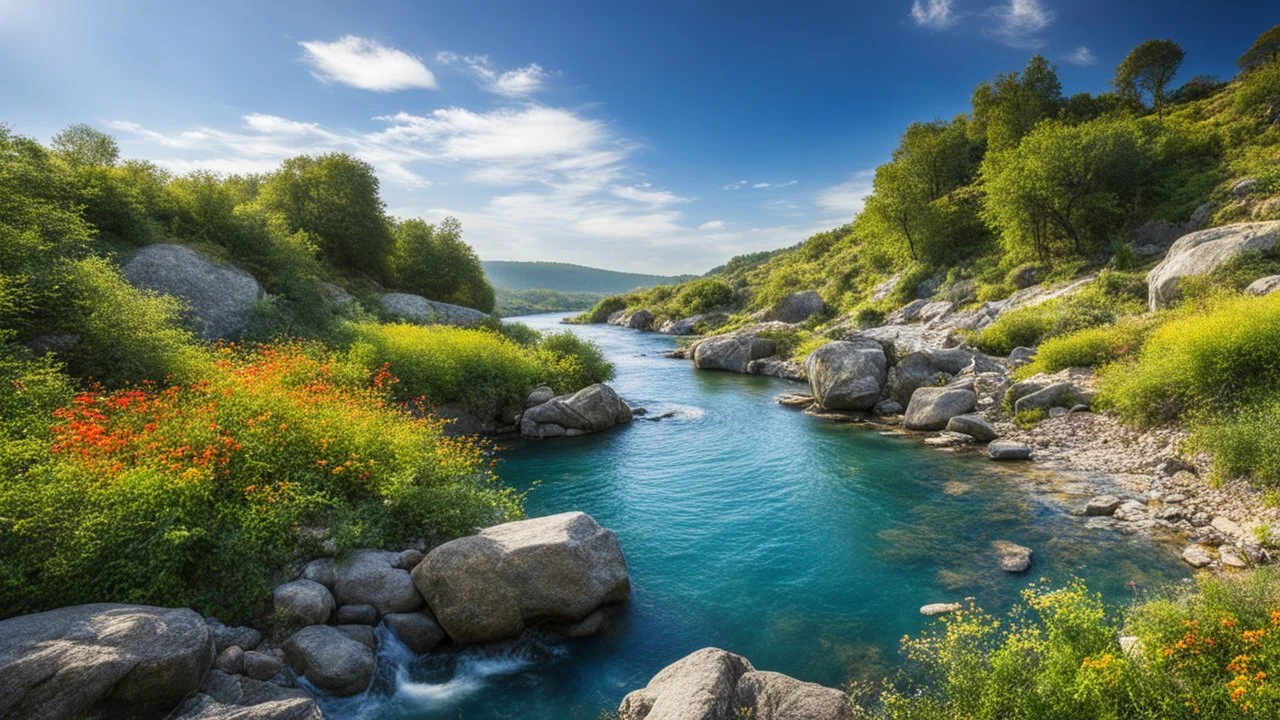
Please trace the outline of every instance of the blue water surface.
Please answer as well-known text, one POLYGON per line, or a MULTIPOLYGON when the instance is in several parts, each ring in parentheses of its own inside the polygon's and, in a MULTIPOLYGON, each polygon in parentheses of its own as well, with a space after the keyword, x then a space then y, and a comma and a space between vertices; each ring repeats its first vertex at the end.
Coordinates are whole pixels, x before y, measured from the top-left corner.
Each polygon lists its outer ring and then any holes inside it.
MULTIPOLYGON (((1012 470, 971 454, 953 454, 923 447, 914 439, 885 436, 864 426, 823 422, 773 402, 778 393, 803 391, 803 386, 775 379, 696 370, 687 362, 663 357, 676 340, 610 326, 570 326, 571 331, 597 343, 617 368, 612 385, 632 405, 669 419, 641 421, 598 435, 540 441, 504 440, 499 473, 507 483, 526 492, 529 517, 581 509, 618 534, 629 567, 634 592, 602 635, 576 640, 530 635, 508 644, 414 657, 391 639, 384 638, 379 680, 366 696, 324 703, 332 717, 594 720, 666 665, 701 647, 716 646, 746 655, 757 667, 836 687, 853 678, 876 678, 901 666, 899 640, 930 622, 919 614, 921 604, 975 598, 987 608, 1006 609, 1029 582, 1044 577, 1061 582, 1077 575, 1117 604, 1138 588, 1152 588, 1186 574, 1175 554, 1145 538, 1089 528, 1025 469, 1012 470), (998 571, 989 547, 998 538, 1034 548, 1034 566, 1026 576, 998 571)), ((516 318, 538 330, 561 331, 560 314, 516 318)))

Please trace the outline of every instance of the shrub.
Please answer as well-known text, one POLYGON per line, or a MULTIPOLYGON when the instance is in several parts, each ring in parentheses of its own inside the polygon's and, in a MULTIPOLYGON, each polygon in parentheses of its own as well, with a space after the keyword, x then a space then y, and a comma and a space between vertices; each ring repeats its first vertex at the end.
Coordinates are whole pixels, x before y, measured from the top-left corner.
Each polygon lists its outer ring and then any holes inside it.
POLYGON ((1100 400, 1131 421, 1147 424, 1173 419, 1187 413, 1232 411, 1268 392, 1280 381, 1280 294, 1261 297, 1235 297, 1215 301, 1203 313, 1184 313, 1152 331, 1135 363, 1115 363, 1103 370, 1100 400))
POLYGON ((724 281, 713 278, 708 278, 694 281, 681 285, 673 298, 662 310, 662 314, 672 317, 687 317, 704 313, 730 303, 733 298, 733 289, 724 281))
POLYGON ((592 309, 572 319, 572 322, 580 324, 588 324, 603 323, 607 321, 610 315, 628 308, 628 302, 625 296, 611 296, 597 302, 592 309))
POLYGON ((1145 308, 1146 286, 1138 274, 1102 271, 1093 283, 1068 296, 1005 312, 975 338, 975 344, 985 352, 1005 356, 1016 346, 1034 346, 1049 338, 1112 322, 1122 315, 1141 313, 1145 308))
POLYGON ((613 376, 613 368, 596 345, 567 331, 545 335, 537 345, 538 358, 542 360, 550 372, 548 382, 557 393, 572 392, 591 384, 605 381, 613 376))
POLYGON ((288 563, 320 550, 321 540, 332 537, 339 546, 403 546, 416 538, 449 538, 519 514, 520 498, 495 483, 485 449, 471 440, 445 437, 440 421, 416 417, 386 401, 396 380, 384 369, 373 372, 320 349, 285 344, 249 352, 222 349, 215 371, 202 381, 163 389, 150 384, 124 390, 83 392, 53 414, 48 462, 0 485, 0 603, 3 616, 95 600, 193 607, 237 623, 261 620, 272 584, 287 572, 288 563))
POLYGON ((1160 320, 1155 316, 1133 316, 1119 319, 1116 324, 1084 329, 1071 334, 1046 340, 1040 347, 1033 362, 1018 369, 1016 375, 1021 378, 1029 377, 1038 373, 1053 373, 1069 367, 1097 367, 1135 354, 1140 350, 1148 335, 1160 320))
POLYGON ((1040 305, 1012 310, 1004 313, 994 322, 982 330, 975 339, 975 344, 984 352, 995 355, 1008 355, 1015 347, 1024 346, 1031 347, 1036 345, 1058 325, 1058 319, 1054 311, 1057 303, 1047 302, 1040 305))
POLYGON ((1280 485, 1280 443, 1276 443, 1276 428, 1280 426, 1280 395, 1273 393, 1266 398, 1238 411, 1226 413, 1197 423, 1193 431, 1190 444, 1191 449, 1209 453, 1213 458, 1213 472, 1220 478, 1247 476, 1257 483, 1269 486, 1280 485))

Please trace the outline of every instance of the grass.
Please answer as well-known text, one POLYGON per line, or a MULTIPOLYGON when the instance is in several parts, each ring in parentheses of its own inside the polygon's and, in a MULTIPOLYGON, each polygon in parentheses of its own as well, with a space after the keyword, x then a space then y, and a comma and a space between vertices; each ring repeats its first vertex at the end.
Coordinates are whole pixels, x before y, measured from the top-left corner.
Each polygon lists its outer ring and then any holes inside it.
POLYGON ((1152 315, 1125 316, 1112 324, 1089 328, 1047 340, 1039 347, 1033 362, 1019 368, 1015 373, 1016 379, 1024 379, 1039 373, 1054 373, 1070 367, 1096 367, 1134 355, 1140 350, 1151 331, 1158 325, 1160 318, 1152 315))
POLYGON ((1067 335, 1084 329, 1112 323, 1118 318, 1142 313, 1145 309, 1146 287, 1141 275, 1107 270, 1101 273, 1092 283, 1071 295, 1002 313, 998 319, 979 333, 973 341, 982 351, 995 355, 1006 355, 1018 346, 1033 347, 1051 338, 1067 335))

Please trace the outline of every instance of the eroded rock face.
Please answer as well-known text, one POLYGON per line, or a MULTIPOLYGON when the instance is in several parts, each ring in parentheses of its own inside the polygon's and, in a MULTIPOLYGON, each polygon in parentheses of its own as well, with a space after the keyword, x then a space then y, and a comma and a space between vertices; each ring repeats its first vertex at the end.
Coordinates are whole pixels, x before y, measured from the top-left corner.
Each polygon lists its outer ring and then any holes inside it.
POLYGON ((904 417, 904 428, 912 430, 923 430, 930 431, 943 429, 952 418, 972 411, 976 404, 976 395, 971 389, 942 387, 922 388, 916 390, 912 395, 904 417))
POLYGON ((838 341, 825 344, 805 358, 804 369, 813 396, 821 407, 828 410, 867 410, 873 408, 881 398, 886 380, 887 361, 881 344, 871 340, 862 339, 851 341, 838 341))
POLYGON ((254 306, 262 297, 262 288, 252 275, 240 269, 214 262, 193 250, 181 245, 162 243, 141 247, 123 268, 123 274, 132 285, 179 298, 190 308, 195 332, 205 339, 235 339, 247 329, 254 306))
POLYGON ((94 604, 68 607, 0 621, 0 717, 38 720, 80 717, 100 712, 147 715, 167 712, 198 687, 215 659, 214 636, 202 617, 192 610, 115 604, 94 604))
POLYGON ((777 302, 770 311, 769 318, 780 322, 791 323, 801 323, 813 315, 822 313, 825 309, 825 303, 820 295, 816 291, 809 290, 789 294, 777 302))
POLYGON ((777 351, 774 341, 747 335, 714 337, 698 342, 693 351, 694 366, 701 369, 724 370, 746 374, 751 361, 772 356, 777 351))
POLYGON ((437 324, 460 326, 474 326, 482 323, 490 318, 488 314, 474 309, 448 303, 429 300, 422 296, 405 293, 386 293, 381 296, 382 305, 387 312, 407 322, 426 325, 437 324))
POLYGON ((544 438, 587 434, 630 422, 633 418, 632 408, 607 385, 598 382, 571 395, 556 397, 526 409, 521 417, 520 430, 523 437, 544 438))
POLYGON ((745 657, 714 648, 703 648, 670 665, 655 675, 645 688, 628 694, 618 709, 619 720, 735 720, 744 716, 756 720, 845 720, 852 717, 847 694, 838 690, 800 681, 778 673, 757 671, 745 657))
POLYGON ((458 643, 483 642, 511 637, 541 620, 579 621, 601 605, 625 600, 630 589, 627 567, 615 534, 599 526, 590 516, 580 512, 572 512, 494 526, 435 548, 413 571, 412 578, 448 636, 458 643))
POLYGON ((1155 310, 1168 305, 1178 298, 1178 286, 1182 278, 1207 274, 1229 261, 1251 251, 1263 251, 1272 249, 1280 239, 1280 221, 1243 223, 1211 228, 1182 236, 1173 244, 1165 258, 1147 275, 1150 309, 1155 310))
POLYGON ((293 669, 323 691, 339 696, 356 694, 367 688, 373 676, 375 664, 375 655, 372 648, 334 627, 325 625, 313 625, 298 631, 283 643, 286 660, 293 669))
POLYGON ((199 694, 186 701, 168 720, 323 720, 323 715, 310 696, 301 688, 286 688, 275 684, 214 670, 206 677, 199 694))
POLYGON ((378 550, 357 550, 336 562, 334 570, 335 578, 334 595, 339 605, 367 605, 373 607, 378 616, 394 613, 411 612, 423 606, 423 599, 414 586, 408 571, 394 567, 400 553, 378 550))

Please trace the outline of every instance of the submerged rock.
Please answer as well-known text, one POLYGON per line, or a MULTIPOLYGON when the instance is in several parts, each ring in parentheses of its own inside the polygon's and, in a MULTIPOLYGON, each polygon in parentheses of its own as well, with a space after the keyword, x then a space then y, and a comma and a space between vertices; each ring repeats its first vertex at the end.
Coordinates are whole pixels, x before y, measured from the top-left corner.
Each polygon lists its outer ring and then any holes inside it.
POLYGON ((459 643, 483 642, 513 637, 526 628, 543 620, 579 621, 603 604, 625 600, 630 588, 627 567, 615 534, 599 525, 589 516, 578 511, 489 527, 473 536, 456 539, 432 550, 411 575, 448 637, 459 643))
POLYGON ((1016 573, 1024 572, 1031 567, 1031 560, 1033 553, 1031 549, 1006 540, 997 540, 992 542, 992 548, 995 553, 1000 568, 1007 572, 1016 573))
POLYGON ((521 416, 520 431, 523 436, 533 438, 544 438, 592 433, 630 422, 634 416, 630 406, 618 396, 612 388, 602 383, 596 383, 571 395, 559 396, 529 408, 521 416))
POLYGON ((748 716, 754 720, 846 720, 852 717, 848 695, 838 690, 800 681, 778 673, 757 671, 745 657, 714 648, 703 648, 666 667, 653 677, 646 687, 625 696, 618 710, 618 720, 730 720, 748 716))
POLYGON ((881 344, 871 340, 860 339, 853 341, 836 341, 821 346, 805 359, 804 367, 812 395, 824 410, 865 410, 873 408, 881 397, 886 379, 887 360, 881 344))
POLYGON ((924 605, 920 609, 920 614, 924 616, 929 617, 945 614, 957 611, 963 608, 962 603, 933 603, 924 605))
POLYGON ((49 720, 111 714, 127 716, 163 715, 196 690, 215 659, 214 636, 203 618, 192 610, 102 603, 67 607, 0 621, 0 717, 49 720))

